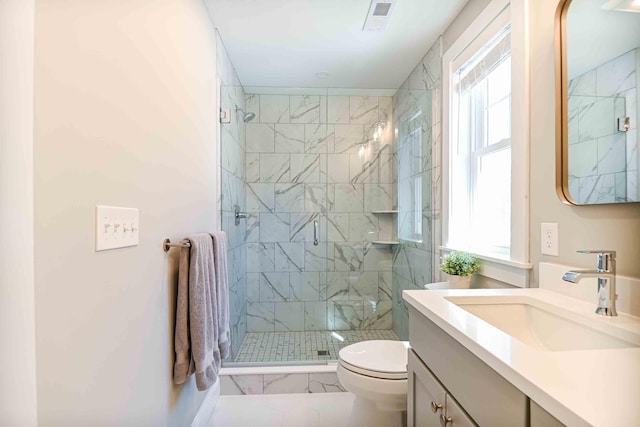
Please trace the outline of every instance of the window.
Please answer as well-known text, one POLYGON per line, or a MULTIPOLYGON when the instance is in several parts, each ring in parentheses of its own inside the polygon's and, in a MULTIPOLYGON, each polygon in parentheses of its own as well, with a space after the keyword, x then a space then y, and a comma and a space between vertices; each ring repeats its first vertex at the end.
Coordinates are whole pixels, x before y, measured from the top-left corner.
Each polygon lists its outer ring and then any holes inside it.
POLYGON ((423 172, 422 157, 422 135, 423 131, 420 120, 422 116, 422 110, 418 108, 409 118, 403 121, 406 130, 400 134, 398 154, 399 159, 398 176, 398 204, 400 212, 398 234, 400 239, 417 242, 422 242, 422 221, 423 209, 422 196, 423 192, 422 187, 423 172), (407 132, 406 136, 401 134, 407 132))
POLYGON ((488 42, 461 64, 453 73, 452 114, 457 120, 452 124, 456 128, 452 135, 458 136, 451 141, 450 160, 450 184, 449 243, 455 246, 500 257, 508 257, 510 252, 511 178, 511 72, 510 33, 508 24, 488 42))
POLYGON ((528 181, 529 177, 528 148, 529 99, 528 28, 527 9, 525 3, 506 0, 491 0, 485 8, 443 54, 442 187, 443 198, 441 227, 442 235, 436 237, 440 251, 465 250, 476 254, 483 260, 480 274, 515 286, 526 287, 529 282, 529 235, 528 181))

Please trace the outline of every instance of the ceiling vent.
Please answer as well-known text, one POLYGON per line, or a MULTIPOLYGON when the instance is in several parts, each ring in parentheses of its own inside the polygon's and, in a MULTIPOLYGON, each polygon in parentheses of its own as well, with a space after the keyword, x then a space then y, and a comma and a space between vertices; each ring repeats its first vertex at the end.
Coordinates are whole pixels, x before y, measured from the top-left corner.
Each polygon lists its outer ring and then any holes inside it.
POLYGON ((394 7, 395 0, 372 0, 363 29, 365 31, 378 31, 383 30, 386 26, 389 18, 394 7))

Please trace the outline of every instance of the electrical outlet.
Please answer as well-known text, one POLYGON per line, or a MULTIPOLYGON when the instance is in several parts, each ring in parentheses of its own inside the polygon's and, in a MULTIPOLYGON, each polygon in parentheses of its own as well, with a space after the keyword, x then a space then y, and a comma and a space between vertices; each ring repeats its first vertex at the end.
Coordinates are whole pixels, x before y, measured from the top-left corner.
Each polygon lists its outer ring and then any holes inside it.
POLYGON ((558 239, 558 223, 541 223, 541 253, 544 255, 559 256, 558 239))

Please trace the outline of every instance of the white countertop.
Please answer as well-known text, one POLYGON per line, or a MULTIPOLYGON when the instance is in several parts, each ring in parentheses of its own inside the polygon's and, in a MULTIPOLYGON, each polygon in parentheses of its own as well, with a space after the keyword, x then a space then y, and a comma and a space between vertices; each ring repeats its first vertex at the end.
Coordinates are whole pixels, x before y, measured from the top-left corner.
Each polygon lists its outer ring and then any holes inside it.
POLYGON ((444 298, 451 296, 519 296, 533 298, 599 322, 604 322, 635 334, 640 334, 640 318, 622 314, 617 317, 605 317, 594 314, 595 305, 543 289, 468 289, 464 290, 415 290, 402 292, 404 299, 415 309, 424 315, 560 421, 569 426, 616 426, 625 427, 640 426, 640 347, 573 351, 544 351, 528 346, 444 298))

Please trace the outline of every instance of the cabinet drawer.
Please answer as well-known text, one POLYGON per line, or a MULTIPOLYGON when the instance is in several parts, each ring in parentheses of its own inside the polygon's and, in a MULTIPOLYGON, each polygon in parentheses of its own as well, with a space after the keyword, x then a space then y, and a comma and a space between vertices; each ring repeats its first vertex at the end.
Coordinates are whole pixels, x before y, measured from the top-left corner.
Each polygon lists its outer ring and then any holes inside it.
POLYGON ((445 385, 447 390, 474 420, 479 426, 497 426, 524 427, 528 425, 527 397, 464 347, 410 305, 409 310, 409 335, 412 348, 437 378, 445 385))

